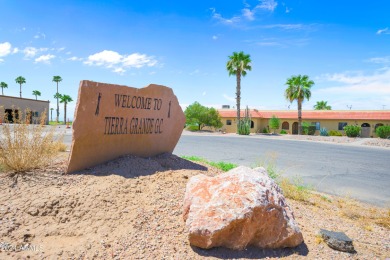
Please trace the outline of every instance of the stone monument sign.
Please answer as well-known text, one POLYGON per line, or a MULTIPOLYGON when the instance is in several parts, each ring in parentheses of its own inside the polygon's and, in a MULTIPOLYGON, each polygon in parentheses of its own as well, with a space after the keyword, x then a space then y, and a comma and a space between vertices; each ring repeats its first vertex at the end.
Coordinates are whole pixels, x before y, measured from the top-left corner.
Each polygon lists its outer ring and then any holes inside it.
POLYGON ((80 84, 73 126, 73 137, 67 172, 69 173, 84 169, 116 158, 122 155, 130 154, 142 157, 147 157, 156 155, 166 152, 172 153, 181 135, 185 122, 185 116, 172 89, 164 86, 152 84, 144 88, 138 89, 126 86, 109 84, 83 80, 80 84))

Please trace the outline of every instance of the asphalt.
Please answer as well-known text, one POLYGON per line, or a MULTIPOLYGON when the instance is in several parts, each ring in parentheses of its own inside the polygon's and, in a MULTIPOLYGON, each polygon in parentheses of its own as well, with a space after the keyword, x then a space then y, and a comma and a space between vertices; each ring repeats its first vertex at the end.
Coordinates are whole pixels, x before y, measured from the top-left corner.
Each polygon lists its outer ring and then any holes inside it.
MULTIPOLYGON (((189 135, 183 134, 180 139, 173 153, 179 156, 198 156, 211 161, 218 161, 231 162, 240 165, 252 166, 266 165, 273 162, 281 174, 294 180, 302 180, 304 184, 308 185, 318 191, 335 195, 354 198, 358 200, 383 207, 390 207, 390 149, 359 145, 327 143, 306 141, 290 140, 252 136, 222 135, 189 135)), ((72 130, 60 125, 58 132, 65 132, 64 141, 68 146, 72 143, 72 130)))

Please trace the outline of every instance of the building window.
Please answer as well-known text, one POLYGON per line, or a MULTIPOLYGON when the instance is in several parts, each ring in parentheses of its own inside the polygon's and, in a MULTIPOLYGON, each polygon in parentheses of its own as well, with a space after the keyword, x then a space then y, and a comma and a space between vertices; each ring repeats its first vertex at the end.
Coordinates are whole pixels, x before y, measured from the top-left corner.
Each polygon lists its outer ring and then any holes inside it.
POLYGON ((346 125, 347 127, 347 122, 339 122, 338 126, 338 130, 345 130, 343 129, 346 125))
POLYGON ((230 120, 226 120, 226 125, 232 125, 232 121, 230 120))
POLYGON ((36 111, 31 114, 35 117, 38 117, 39 115, 40 114, 36 111))
POLYGON ((285 121, 285 122, 282 123, 282 129, 285 130, 289 130, 289 123, 285 121))
POLYGON ((320 122, 311 122, 313 123, 311 124, 316 126, 316 130, 320 130, 320 122))
POLYGON ((254 123, 255 122, 251 121, 251 128, 254 128, 254 123))

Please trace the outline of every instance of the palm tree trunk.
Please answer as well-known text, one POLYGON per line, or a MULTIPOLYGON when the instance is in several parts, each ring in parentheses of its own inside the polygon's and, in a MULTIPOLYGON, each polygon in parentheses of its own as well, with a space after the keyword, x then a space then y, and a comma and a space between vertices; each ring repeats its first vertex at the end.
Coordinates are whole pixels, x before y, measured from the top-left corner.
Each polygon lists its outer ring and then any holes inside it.
MULTIPOLYGON (((57 112, 56 110, 57 114, 56 121, 58 124, 59 120, 59 99, 57 96, 57 112)), ((57 92, 55 93, 58 93, 58 82, 56 82, 57 84, 57 92)))
POLYGON ((21 88, 22 84, 20 84, 20 98, 22 98, 22 93, 21 88))
POLYGON ((64 123, 66 126, 66 107, 67 103, 65 101, 64 103, 64 123))
POLYGON ((2 95, 4 95, 3 92, 3 87, 2 90, 2 95))
MULTIPOLYGON (((237 70, 236 79, 237 83, 236 90, 236 97, 237 115, 237 126, 239 126, 240 122, 240 104, 241 94, 240 87, 241 75, 241 71, 237 70)), ((237 129, 238 131, 238 128, 237 129)))
POLYGON ((302 133, 302 100, 298 99, 297 101, 298 105, 298 135, 301 135, 302 133))

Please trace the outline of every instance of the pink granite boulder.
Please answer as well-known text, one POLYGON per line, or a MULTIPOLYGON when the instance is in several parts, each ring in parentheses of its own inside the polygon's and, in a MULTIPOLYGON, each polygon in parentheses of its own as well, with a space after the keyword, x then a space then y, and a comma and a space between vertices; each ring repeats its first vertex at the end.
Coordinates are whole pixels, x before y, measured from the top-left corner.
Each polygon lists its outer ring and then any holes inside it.
POLYGON ((183 208, 183 218, 189 233, 189 240, 191 245, 206 249, 214 247, 224 247, 241 250, 250 245, 263 248, 274 248, 295 247, 303 242, 303 236, 285 199, 279 187, 267 174, 264 168, 253 169, 241 166, 230 171, 215 177, 209 177, 201 174, 191 178, 187 184, 183 208))

